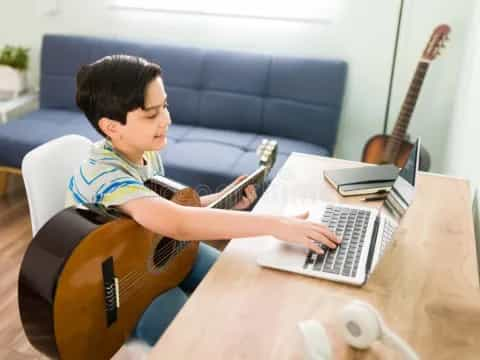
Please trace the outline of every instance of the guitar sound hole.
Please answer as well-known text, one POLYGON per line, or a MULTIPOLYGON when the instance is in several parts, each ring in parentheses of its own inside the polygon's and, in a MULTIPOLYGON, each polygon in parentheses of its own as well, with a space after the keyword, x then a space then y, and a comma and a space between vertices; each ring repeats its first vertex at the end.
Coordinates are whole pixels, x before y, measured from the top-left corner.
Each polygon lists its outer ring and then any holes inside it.
POLYGON ((178 252, 179 242, 175 240, 168 238, 163 238, 158 244, 155 249, 153 261, 155 267, 162 267, 178 252))

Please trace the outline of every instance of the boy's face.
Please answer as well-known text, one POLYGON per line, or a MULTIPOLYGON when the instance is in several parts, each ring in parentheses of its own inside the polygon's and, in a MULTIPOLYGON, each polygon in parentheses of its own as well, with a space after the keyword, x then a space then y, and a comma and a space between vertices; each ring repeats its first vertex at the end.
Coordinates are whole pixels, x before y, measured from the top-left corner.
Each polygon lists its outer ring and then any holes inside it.
POLYGON ((148 84, 146 88, 145 99, 145 110, 139 108, 127 113, 127 120, 125 125, 115 121, 116 129, 113 140, 119 141, 132 150, 140 151, 161 150, 167 145, 167 134, 168 128, 171 123, 170 115, 168 109, 167 96, 162 79, 158 77, 148 84))

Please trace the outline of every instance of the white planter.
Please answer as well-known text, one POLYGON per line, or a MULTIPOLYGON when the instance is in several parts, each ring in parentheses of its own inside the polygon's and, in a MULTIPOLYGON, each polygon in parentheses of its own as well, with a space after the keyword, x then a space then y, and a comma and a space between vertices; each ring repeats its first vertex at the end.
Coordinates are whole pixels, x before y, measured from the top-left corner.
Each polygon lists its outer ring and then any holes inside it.
POLYGON ((0 65, 0 100, 6 100, 14 98, 18 96, 22 92, 26 89, 27 83, 26 72, 18 70, 9 66, 4 65, 0 65))

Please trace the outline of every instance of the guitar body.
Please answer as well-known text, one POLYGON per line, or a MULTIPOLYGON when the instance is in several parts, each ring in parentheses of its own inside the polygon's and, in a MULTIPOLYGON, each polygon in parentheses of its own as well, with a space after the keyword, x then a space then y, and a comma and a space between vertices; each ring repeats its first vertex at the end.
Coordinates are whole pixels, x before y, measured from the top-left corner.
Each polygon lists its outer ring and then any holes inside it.
MULTIPOLYGON (((376 135, 368 140, 368 141, 364 148, 362 156, 362 161, 364 162, 376 164, 382 164, 386 163, 384 160, 384 155, 388 141, 391 136, 385 135, 376 135)), ((406 162, 410 151, 414 145, 404 140, 401 145, 399 150, 398 155, 394 161, 394 163, 397 167, 402 168, 406 162)))
MULTIPOLYGON (((387 145, 388 141, 391 141, 391 136, 385 135, 376 135, 369 139, 363 149, 362 160, 364 162, 375 164, 380 164, 391 163, 386 161, 384 155, 387 149, 387 145)), ((415 145, 405 140, 404 139, 399 146, 397 155, 393 162, 398 168, 403 168, 407 160, 411 150, 415 145)), ((422 146, 420 150, 419 168, 423 171, 428 171, 430 167, 430 156, 426 149, 422 146)))
MULTIPOLYGON (((87 210, 71 207, 63 210, 42 227, 28 248, 21 266, 18 295, 21 319, 28 339, 38 350, 53 358, 70 359, 109 359, 128 339, 143 312, 158 295, 178 285, 186 276, 191 269, 198 251, 198 242, 181 242, 154 234, 127 217, 114 218, 87 210), (170 259, 167 254, 175 254, 170 259), (120 307, 114 306, 118 300, 120 307)), ((172 196, 171 200, 184 205, 199 206, 201 201, 194 190, 186 188, 172 196)))

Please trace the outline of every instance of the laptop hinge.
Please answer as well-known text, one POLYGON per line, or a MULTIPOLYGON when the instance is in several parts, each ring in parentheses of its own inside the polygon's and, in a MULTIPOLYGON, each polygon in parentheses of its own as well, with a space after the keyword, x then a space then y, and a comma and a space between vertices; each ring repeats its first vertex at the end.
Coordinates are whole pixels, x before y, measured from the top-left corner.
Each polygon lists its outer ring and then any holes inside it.
POLYGON ((368 275, 370 272, 371 267, 377 240, 378 231, 380 223, 380 215, 377 215, 374 224, 372 236, 372 240, 370 244, 366 265, 366 270, 365 274, 368 275))

